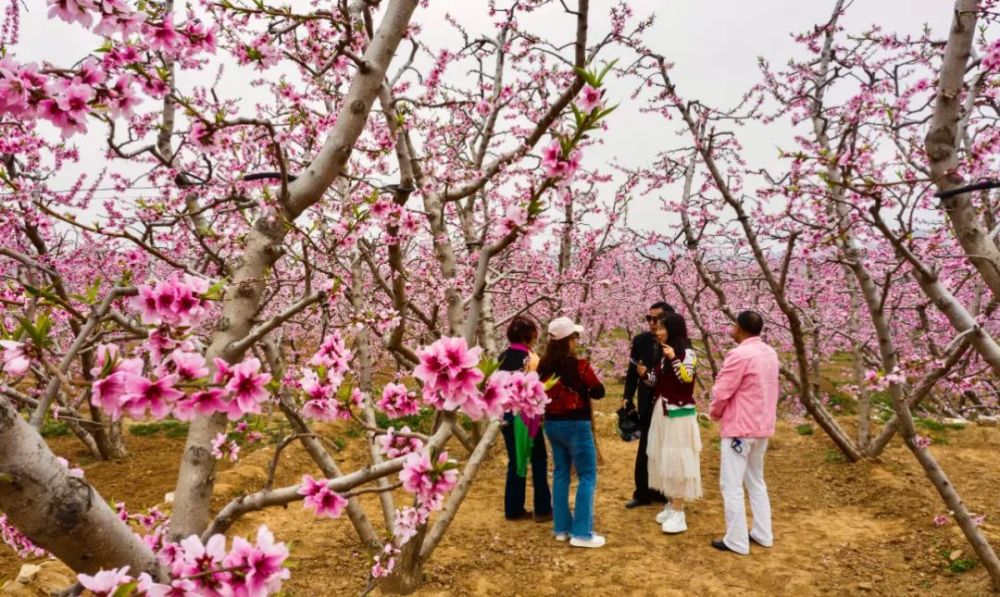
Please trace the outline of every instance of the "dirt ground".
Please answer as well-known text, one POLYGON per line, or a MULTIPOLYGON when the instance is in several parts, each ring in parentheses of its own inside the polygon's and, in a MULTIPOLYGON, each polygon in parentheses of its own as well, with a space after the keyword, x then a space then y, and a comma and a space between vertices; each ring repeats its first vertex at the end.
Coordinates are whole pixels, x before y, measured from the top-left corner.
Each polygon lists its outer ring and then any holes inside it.
MULTIPOLYGON (((623 506, 632 491, 632 465, 637 443, 624 443, 615 435, 614 400, 602 402, 597 423, 601 455, 596 502, 596 529, 607 537, 606 548, 582 551, 552 540, 550 525, 505 521, 501 512, 505 458, 501 447, 482 469, 451 530, 425 569, 426 582, 418 595, 581 595, 617 593, 631 595, 772 595, 776 594, 989 595, 988 579, 953 522, 936 528, 933 517, 947 512, 910 454, 896 441, 879 463, 845 464, 818 428, 814 435, 800 435, 795 426, 782 422, 768 452, 767 475, 773 505, 776 542, 772 549, 755 548, 749 557, 720 553, 709 547, 710 540, 721 535, 724 527, 722 504, 718 489, 718 451, 715 427, 704 428, 703 476, 706 498, 688 507, 688 533, 666 537, 654 521, 655 506, 626 511, 623 506)), ((298 504, 245 517, 232 531, 249 535, 263 522, 290 546, 292 579, 284 586, 286 595, 354 595, 364 584, 371 557, 359 544, 347 519, 318 521, 298 504)), ((937 431, 932 452, 940 459, 972 511, 986 515, 984 526, 994 545, 1000 547, 1000 470, 996 458, 1000 444, 1000 429, 973 425, 961 430, 937 431)), ((126 500, 133 513, 161 502, 173 488, 183 438, 129 437, 133 456, 121 463, 83 463, 87 478, 109 501, 126 500)), ((260 488, 271 452, 267 448, 251 454, 219 474, 217 507, 241 492, 260 488)), ((304 451, 294 446, 283 457, 278 484, 292 483, 304 472, 317 473, 304 451)), ((364 445, 355 438, 336 456, 347 470, 361 462, 364 445)), ((21 564, 10 550, 0 546, 0 583, 15 576, 21 564)), ((72 437, 53 441, 56 451, 76 462, 82 457, 72 437)), ((382 520, 376 496, 366 495, 363 503, 377 525, 382 520)))

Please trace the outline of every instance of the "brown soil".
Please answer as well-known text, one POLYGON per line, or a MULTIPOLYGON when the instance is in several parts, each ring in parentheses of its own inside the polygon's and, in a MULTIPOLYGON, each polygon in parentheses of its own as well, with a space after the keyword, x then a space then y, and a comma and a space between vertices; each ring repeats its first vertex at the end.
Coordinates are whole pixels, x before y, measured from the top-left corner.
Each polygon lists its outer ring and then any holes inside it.
MULTIPOLYGON (((812 436, 798 435, 794 426, 782 423, 768 453, 768 479, 774 510, 776 543, 772 549, 756 548, 748 558, 714 551, 708 542, 722 533, 724 522, 718 487, 718 450, 714 428, 704 430, 703 475, 706 498, 689 506, 687 534, 665 537, 654 522, 655 508, 623 509, 632 489, 632 464, 637 443, 623 443, 614 434, 614 401, 606 400, 596 418, 604 463, 600 466, 596 506, 597 530, 608 537, 605 549, 577 550, 552 540, 549 526, 526 522, 508 523, 501 514, 505 460, 502 449, 486 464, 449 533, 428 564, 420 595, 561 595, 620 593, 644 595, 719 594, 760 595, 787 594, 988 594, 989 581, 981 565, 961 574, 950 569, 975 558, 954 522, 935 528, 932 518, 945 512, 941 502, 910 454, 896 442, 879 463, 845 464, 819 430, 812 436)), ((284 587, 289 595, 353 595, 363 587, 371 556, 359 545, 348 520, 317 520, 298 504, 245 517, 231 532, 250 534, 263 522, 290 545, 292 579, 284 587)), ((999 468, 996 463, 1000 429, 972 426, 963 430, 936 432, 938 440, 932 448, 973 511, 987 515, 985 528, 994 545, 1000 546, 999 468)), ((133 512, 157 504, 172 489, 184 440, 161 437, 129 437, 133 456, 122 463, 84 463, 87 478, 109 501, 126 500, 133 512)), ((241 492, 256 490, 265 478, 271 451, 266 449, 248 455, 238 465, 220 473, 217 506, 241 492)), ((305 453, 296 445, 283 456, 277 484, 293 482, 302 472, 317 473, 305 453)), ((354 439, 336 456, 346 470, 361 463, 365 446, 354 439)), ((13 578, 22 564, 5 547, 0 553, 0 581, 13 578)), ((73 460, 82 457, 73 439, 55 439, 53 449, 73 460)), ((382 520, 376 496, 366 495, 363 502, 375 524, 382 520)))

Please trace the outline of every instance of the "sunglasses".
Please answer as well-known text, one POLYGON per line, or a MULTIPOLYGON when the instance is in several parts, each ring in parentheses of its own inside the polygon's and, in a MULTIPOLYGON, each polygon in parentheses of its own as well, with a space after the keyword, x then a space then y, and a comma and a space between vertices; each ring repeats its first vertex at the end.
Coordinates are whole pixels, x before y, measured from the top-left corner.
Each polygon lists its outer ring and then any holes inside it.
POLYGON ((657 318, 653 316, 647 315, 645 317, 645 321, 648 323, 650 323, 656 320, 657 318))

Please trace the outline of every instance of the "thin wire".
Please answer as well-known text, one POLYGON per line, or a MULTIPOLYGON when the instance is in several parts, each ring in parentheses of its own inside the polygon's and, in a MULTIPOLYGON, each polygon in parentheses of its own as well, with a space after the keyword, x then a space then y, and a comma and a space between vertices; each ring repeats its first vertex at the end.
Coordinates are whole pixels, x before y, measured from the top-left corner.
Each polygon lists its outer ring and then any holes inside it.
MULTIPOLYGON (((82 188, 78 189, 48 190, 49 193, 63 193, 75 191, 82 193, 88 193, 102 191, 110 191, 123 192, 133 190, 147 190, 169 188, 175 188, 177 185, 163 185, 157 186, 132 186, 128 187, 123 191, 119 191, 117 187, 104 187, 92 189, 88 189, 82 188)), ((0 195, 8 195, 6 196, 21 194, 25 193, 27 191, 2 191, 0 195)))

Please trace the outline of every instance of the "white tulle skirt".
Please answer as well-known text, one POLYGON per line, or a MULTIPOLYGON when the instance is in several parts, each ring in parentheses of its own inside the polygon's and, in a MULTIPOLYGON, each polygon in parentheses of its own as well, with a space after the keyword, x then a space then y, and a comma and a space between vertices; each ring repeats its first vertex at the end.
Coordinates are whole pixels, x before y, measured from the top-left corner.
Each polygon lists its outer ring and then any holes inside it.
POLYGON ((687 500, 695 500, 702 497, 702 489, 700 467, 700 454, 702 447, 697 416, 668 417, 664 414, 658 401, 654 407, 654 411, 650 427, 647 447, 649 487, 657 490, 667 496, 687 500))

